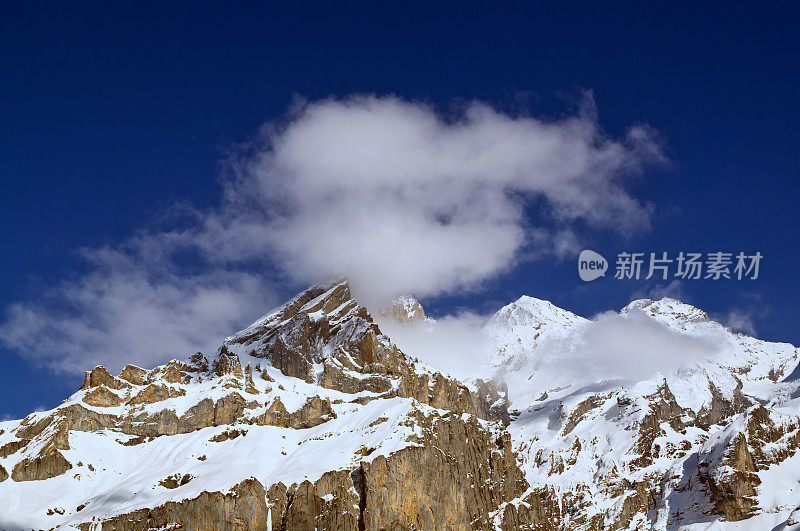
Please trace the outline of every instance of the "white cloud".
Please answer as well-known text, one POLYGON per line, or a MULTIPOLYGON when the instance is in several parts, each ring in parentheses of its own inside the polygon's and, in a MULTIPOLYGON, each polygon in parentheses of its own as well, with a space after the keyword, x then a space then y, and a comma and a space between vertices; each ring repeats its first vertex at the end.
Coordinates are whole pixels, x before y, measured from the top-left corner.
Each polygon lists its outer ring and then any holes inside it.
POLYGON ((9 306, 1 331, 3 344, 60 370, 79 372, 100 362, 117 368, 123 361, 149 365, 198 350, 209 351, 226 335, 275 304, 269 283, 284 280, 298 287, 332 276, 349 276, 357 296, 371 306, 403 292, 429 297, 457 290, 476 289, 486 280, 533 256, 548 254, 563 256, 580 248, 572 224, 627 233, 649 227, 649 209, 626 192, 626 179, 662 156, 652 131, 642 126, 632 126, 623 138, 611 139, 599 128, 591 98, 576 115, 550 122, 527 116, 505 114, 477 101, 447 117, 429 106, 392 97, 358 96, 299 104, 282 121, 266 125, 256 141, 227 162, 220 206, 205 212, 177 206, 166 215, 181 217, 171 228, 140 233, 117 246, 83 251, 90 265, 88 274, 54 286, 45 297, 9 306), (539 213, 532 219, 526 209, 539 213))
POLYGON ((483 331, 491 316, 463 313, 439 318, 433 323, 401 324, 388 318, 379 320, 380 328, 406 353, 419 359, 428 365, 462 380, 473 378, 487 378, 493 374, 508 385, 511 400, 516 406, 525 407, 545 391, 560 388, 577 389, 606 380, 621 380, 628 383, 648 380, 658 375, 671 376, 683 370, 694 368, 705 360, 712 360, 720 354, 719 337, 699 337, 679 333, 635 308, 623 315, 610 311, 597 315, 593 319, 562 333, 555 329, 543 334, 531 349, 522 350, 504 364, 499 365, 491 357, 505 355, 483 331))
POLYGON ((685 284, 680 280, 674 279, 665 284, 657 283, 653 286, 646 287, 637 291, 631 296, 631 300, 646 298, 654 300, 659 300, 665 297, 686 302, 690 300, 689 296, 685 289, 685 284))
POLYGON ((241 205, 261 207, 265 214, 263 236, 277 261, 297 282, 306 283, 328 275, 349 276, 362 294, 377 300, 408 292, 426 296, 472 287, 514 265, 527 245, 536 245, 536 251, 561 255, 578 246, 568 224, 575 222, 626 232, 648 227, 649 209, 627 194, 623 178, 640 170, 642 165, 661 158, 658 145, 647 127, 632 127, 624 138, 616 141, 604 135, 597 124, 590 100, 584 113, 552 123, 525 116, 509 116, 476 101, 454 117, 445 118, 429 106, 389 97, 358 96, 342 100, 325 100, 300 106, 281 129, 267 129, 260 151, 238 166, 238 178, 228 186, 229 212, 248 212, 243 221, 235 216, 220 224, 230 235, 253 230, 251 211, 241 205), (551 233, 531 225, 524 208, 535 202, 543 206, 545 220, 560 227, 551 233))
POLYGON ((581 336, 576 362, 581 371, 590 371, 593 376, 638 380, 650 378, 656 373, 669 374, 679 369, 693 366, 701 360, 714 358, 719 352, 719 348, 710 340, 678 333, 639 310, 633 309, 624 316, 614 312, 607 312, 596 316, 581 336))
POLYGON ((42 299, 11 305, 7 310, 6 320, 0 327, 0 335, 5 345, 16 350, 33 361, 60 372, 80 373, 99 363, 117 371, 128 362, 149 367, 173 358, 183 358, 197 351, 211 352, 218 348, 223 338, 274 304, 273 292, 257 277, 249 273, 226 272, 207 272, 200 274, 180 274, 173 270, 175 265, 155 256, 165 250, 152 237, 143 239, 137 248, 87 250, 92 266, 91 272, 75 281, 66 281, 51 289, 42 299))
POLYGON ((720 317, 722 323, 726 325, 735 331, 744 333, 753 336, 756 334, 755 324, 752 316, 739 310, 732 310, 725 315, 720 317))
POLYGON ((405 353, 420 360, 428 365, 459 379, 468 379, 478 375, 485 378, 489 372, 484 369, 485 357, 490 347, 488 340, 483 331, 483 327, 489 317, 467 312, 441 317, 432 322, 412 323, 401 323, 391 318, 376 317, 380 329, 405 353))

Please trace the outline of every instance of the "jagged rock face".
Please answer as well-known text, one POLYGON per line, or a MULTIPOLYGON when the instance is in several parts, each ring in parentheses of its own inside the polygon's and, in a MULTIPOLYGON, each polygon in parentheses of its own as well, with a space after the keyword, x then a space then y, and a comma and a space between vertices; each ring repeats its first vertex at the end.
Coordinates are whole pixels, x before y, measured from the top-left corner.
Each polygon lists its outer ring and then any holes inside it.
POLYGON ((337 284, 314 287, 300 294, 287 304, 253 324, 245 330, 225 340, 222 350, 222 354, 232 351, 249 354, 256 357, 269 358, 273 365, 287 375, 314 382, 316 377, 312 370, 313 364, 322 362, 326 357, 324 346, 334 348, 339 345, 358 351, 357 344, 370 329, 377 329, 365 308, 359 306, 351 297, 349 287, 345 281, 337 284))
POLYGON ((719 460, 712 459, 710 463, 702 463, 700 467, 700 477, 707 482, 711 491, 711 498, 715 505, 716 510, 728 520, 733 521, 742 520, 753 514, 756 503, 755 499, 756 489, 760 482, 745 436, 741 433, 736 435, 726 448, 723 459, 719 460))
MULTIPOLYGON (((315 481, 304 480, 287 488, 282 482, 265 489, 259 481, 251 480, 234 488, 234 496, 212 493, 177 504, 171 502, 162 506, 118 516, 103 523, 103 529, 145 529, 175 523, 192 528, 204 525, 230 529, 268 529, 270 523, 274 529, 492 529, 488 515, 504 502, 522 494, 529 487, 517 465, 509 436, 500 426, 484 427, 474 416, 463 420, 459 414, 427 415, 417 411, 407 420, 421 428, 413 437, 415 443, 388 456, 380 455, 370 461, 362 461, 353 469, 327 472, 315 481), (249 515, 249 527, 236 527, 236 512, 249 515)), ((168 488, 177 488, 180 481, 170 476, 168 488)))
POLYGON ((53 411, 33 414, 0 439, 0 450, 13 465, 12 481, 88 481, 107 470, 82 456, 82 447, 69 442, 99 437, 118 448, 148 456, 168 438, 189 437, 204 441, 205 454, 191 456, 192 468, 166 470, 144 488, 175 492, 173 500, 114 515, 103 511, 92 496, 68 508, 55 503, 42 510, 48 522, 67 522, 84 527, 92 517, 103 521, 103 528, 136 529, 177 523, 191 528, 204 525, 216 528, 256 528, 270 522, 277 528, 370 528, 383 520, 413 527, 423 522, 467 529, 482 512, 489 512, 527 487, 503 426, 477 419, 508 418, 497 386, 484 382, 472 389, 444 375, 416 365, 383 335, 365 310, 351 299, 346 283, 310 290, 238 336, 240 342, 227 340, 212 361, 198 353, 185 362, 174 361, 151 370, 128 366, 116 377, 100 366, 88 372, 81 390, 53 411), (276 435, 272 429, 285 430, 279 441, 316 429, 319 435, 303 435, 296 447, 285 443, 271 458, 296 462, 292 454, 332 438, 343 439, 342 463, 316 477, 290 482, 253 480, 242 497, 263 489, 269 504, 264 512, 260 501, 249 502, 223 488, 189 494, 219 475, 201 470, 217 462, 206 453, 276 435), (373 440, 371 432, 388 432, 374 442, 352 443, 350 433, 358 432, 365 441, 373 440), (384 402, 403 409, 404 413, 380 415, 384 402), (418 516, 401 500, 414 500, 418 516), (235 513, 248 514, 252 522, 237 520, 235 513), (370 417, 355 421, 362 411, 370 411, 370 417), (326 428, 342 419, 338 428, 326 428))
MULTIPOLYGON (((176 525, 186 529, 216 529, 228 531, 261 530, 271 529, 267 523, 268 509, 266 505, 264 488, 258 480, 248 479, 234 487, 230 493, 212 492, 204 492, 195 498, 179 502, 170 502, 151 509, 142 509, 106 520, 100 526, 100 530, 133 531, 175 528, 176 525)), ((77 525, 83 531, 93 531, 95 524, 88 522, 77 525)))
POLYGON ((737 384, 733 391, 733 399, 727 399, 713 382, 709 381, 709 392, 711 396, 711 400, 709 404, 701 409, 696 416, 697 423, 708 425, 721 424, 734 415, 745 411, 753 405, 753 401, 745 396, 742 392, 743 385, 740 379, 733 377, 737 380, 737 384))
POLYGON ((92 388, 83 398, 82 401, 92 406, 103 407, 113 407, 118 406, 124 402, 124 398, 109 389, 104 385, 92 388))
MULTIPOLYGON (((524 297, 500 311, 489 323, 496 350, 484 377, 460 382, 406 356, 374 323, 369 313, 354 300, 345 281, 313 287, 226 341, 214 356, 196 355, 148 370, 130 364, 116 377, 100 366, 87 373, 82 388, 57 408, 0 425, 0 528, 161 529, 571 529, 678 529, 696 524, 725 526, 727 521, 769 529, 800 521, 796 498, 782 477, 800 476, 800 385, 790 378, 799 356, 791 345, 769 344, 727 331, 696 308, 674 301, 636 301, 621 312, 640 312, 681 334, 708 334, 733 353, 675 373, 629 384, 605 380, 586 386, 554 386, 535 377, 536 361, 547 354, 540 345, 568 338, 588 321, 540 300, 524 297), (491 378, 498 370, 535 370, 514 381, 491 378), (511 394, 533 398, 507 411, 511 394), (529 388, 526 395, 509 389, 521 381, 529 388)), ((395 318, 427 326, 434 322, 408 300, 395 318)))
POLYGON ((665 435, 666 426, 679 433, 685 433, 685 426, 683 418, 689 412, 680 406, 665 381, 654 393, 645 397, 648 401, 648 412, 641 420, 638 434, 634 447, 634 453, 639 456, 633 463, 638 467, 643 468, 652 464, 653 460, 659 456, 660 447, 654 443, 659 438, 665 435))
POLYGON ((120 374, 120 378, 132 384, 142 386, 140 385, 145 385, 148 373, 145 369, 132 365, 127 365, 120 374))
MULTIPOLYGON (((184 389, 175 389, 169 386, 161 384, 149 384, 127 402, 132 405, 139 404, 149 404, 166 400, 170 398, 186 395, 184 389)), ((120 402, 111 405, 119 405, 120 402)))
MULTIPOLYGON (((422 374, 412 362, 383 334, 366 309, 354 301, 346 281, 309 289, 279 309, 258 321, 243 331, 226 339, 220 353, 221 360, 233 352, 265 359, 286 375, 350 394, 368 392, 378 396, 396 396, 412 398, 434 407, 475 414, 485 419, 507 420, 507 409, 494 407, 486 399, 497 390, 484 385, 481 392, 474 392, 451 378, 438 374, 422 374), (315 372, 314 366, 322 368, 321 373, 315 372)), ((424 312, 417 301, 405 300, 407 310, 424 318, 424 312)))
POLYGON ((313 482, 306 480, 298 485, 294 485, 289 489, 280 484, 274 489, 270 489, 269 500, 278 510, 273 513, 272 520, 275 529, 331 529, 358 530, 363 519, 360 507, 360 489, 356 486, 349 469, 325 473, 319 480, 313 482))
POLYGON ((85 375, 84 383, 81 389, 87 389, 102 386, 113 389, 122 389, 129 386, 127 383, 111 375, 104 366, 98 366, 91 370, 86 372, 85 375))
POLYGON ((410 447, 386 457, 380 456, 369 463, 362 463, 360 475, 365 495, 364 523, 367 529, 488 529, 492 527, 488 515, 506 501, 515 499, 524 493, 528 485, 516 463, 516 459, 508 433, 485 430, 473 416, 466 422, 459 416, 451 414, 433 423, 427 418, 418 418, 423 433, 417 446, 410 447), (436 447, 441 451, 430 451, 436 447))
POLYGON ((42 480, 58 476, 64 473, 73 467, 58 450, 52 449, 45 453, 42 453, 33 458, 26 458, 19 462, 14 468, 11 477, 16 482, 42 480))
POLYGON ((424 309, 418 300, 409 295, 403 295, 392 301, 392 305, 384 309, 380 312, 382 316, 390 318, 402 323, 415 323, 425 321, 426 317, 424 309))

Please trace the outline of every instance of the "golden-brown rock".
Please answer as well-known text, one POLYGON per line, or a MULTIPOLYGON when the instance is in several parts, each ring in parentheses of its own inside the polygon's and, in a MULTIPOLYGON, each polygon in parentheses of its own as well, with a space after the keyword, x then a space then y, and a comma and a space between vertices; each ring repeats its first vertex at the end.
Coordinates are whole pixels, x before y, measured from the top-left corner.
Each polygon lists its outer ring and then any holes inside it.
POLYGON ((13 480, 18 482, 40 480, 47 479, 61 475, 73 467, 57 449, 52 449, 33 458, 26 458, 19 462, 13 469, 11 476, 13 480))
POLYGON ((144 369, 134 365, 129 364, 120 372, 120 378, 134 385, 145 385, 148 372, 144 369))
POLYGON ((118 406, 123 403, 124 399, 114 392, 108 389, 104 384, 100 386, 91 388, 83 397, 82 401, 87 404, 98 407, 113 407, 118 406))
POLYGON ((130 399, 128 403, 132 405, 139 404, 149 404, 162 401, 167 399, 181 396, 185 396, 186 392, 181 388, 176 388, 163 384, 150 384, 130 399))
MULTIPOLYGON (((142 531, 154 529, 174 529, 240 531, 250 530, 255 531, 272 529, 267 522, 268 509, 265 499, 266 492, 260 482, 252 478, 243 481, 234 487, 230 493, 212 492, 204 492, 192 499, 179 502, 171 501, 151 509, 143 509, 114 517, 103 522, 99 528, 103 531, 142 531)), ((96 523, 87 522, 77 526, 83 531, 95 530, 96 523)))
POLYGON ((98 366, 93 369, 85 373, 84 383, 82 389, 104 385, 109 388, 114 389, 120 389, 130 387, 129 383, 113 376, 102 366, 98 366))

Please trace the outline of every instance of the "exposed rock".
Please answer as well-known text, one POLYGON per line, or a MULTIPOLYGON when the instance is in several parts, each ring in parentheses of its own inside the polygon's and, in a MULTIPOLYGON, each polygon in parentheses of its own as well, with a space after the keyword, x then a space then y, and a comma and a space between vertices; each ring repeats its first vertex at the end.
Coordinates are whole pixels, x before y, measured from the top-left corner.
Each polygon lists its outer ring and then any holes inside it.
POLYGON ((682 418, 690 412, 680 407, 665 380, 653 394, 645 397, 649 402, 649 410, 640 423, 636 442, 633 450, 641 456, 631 464, 640 468, 648 466, 658 454, 653 441, 665 433, 660 424, 666 423, 677 432, 686 429, 682 418))
POLYGON ((564 428, 563 435, 568 435, 586 415, 590 411, 602 405, 607 398, 606 396, 598 395, 593 395, 580 403, 570 414, 565 424, 564 428))
POLYGON ((124 433, 135 435, 157 437, 163 435, 172 435, 180 433, 189 433, 205 427, 233 424, 239 421, 249 405, 238 393, 232 393, 216 401, 209 399, 204 399, 192 407, 179 417, 174 411, 169 409, 163 410, 151 415, 144 413, 123 418, 118 427, 124 433))
POLYGON ((641 481, 634 484, 624 499, 621 511, 616 521, 609 527, 613 529, 628 529, 634 518, 638 515, 646 514, 647 512, 654 503, 654 495, 649 481, 641 481))
POLYGON ((315 426, 336 417, 329 399, 322 399, 318 397, 312 397, 302 406, 296 412, 288 413, 285 407, 279 398, 274 401, 264 413, 259 416, 254 420, 254 424, 263 425, 272 425, 282 427, 289 427, 297 429, 303 429, 315 426))
POLYGON ((521 503, 507 503, 501 507, 502 529, 512 530, 538 530, 545 531, 559 529, 559 526, 568 507, 564 507, 558 496, 552 488, 534 488, 532 492, 523 498, 521 503))
POLYGON ((130 384, 120 379, 113 376, 102 366, 98 366, 93 369, 85 373, 85 380, 82 389, 104 385, 109 388, 114 389, 122 389, 130 386, 130 384))
POLYGON ((211 438, 210 441, 215 442, 220 442, 228 440, 234 439, 247 433, 245 430, 229 429, 211 438))
POLYGON ((80 431, 98 431, 103 429, 116 427, 119 416, 96 412, 83 407, 78 404, 73 404, 59 409, 53 417, 61 423, 65 431, 73 430, 80 431))
POLYGON ((726 520, 735 521, 744 519, 752 515, 756 507, 756 488, 760 483, 760 479, 756 473, 757 469, 754 463, 744 434, 739 433, 730 441, 722 461, 701 464, 699 470, 701 477, 708 485, 711 491, 711 498, 718 513, 724 516, 726 520))
POLYGON ((113 407, 118 406, 123 403, 124 399, 114 392, 108 389, 105 385, 100 385, 102 386, 95 387, 86 393, 82 400, 83 402, 93 406, 102 407, 113 407))
POLYGON ((746 410, 752 405, 752 401, 745 397, 741 390, 743 386, 742 382, 737 378, 737 384, 733 394, 733 399, 729 400, 725 398, 720 390, 713 382, 709 381, 709 388, 712 398, 710 404, 699 411, 697 415, 697 424, 708 426, 721 423, 733 416, 746 410))
POLYGON ((192 371, 197 372, 208 372, 209 368, 209 359, 200 352, 198 352, 190 357, 190 366, 192 371))
POLYGON ((159 485, 169 489, 175 489, 188 483, 195 477, 189 474, 188 474, 174 474, 160 481, 159 485))
POLYGON ((332 529, 355 530, 359 529, 359 497, 351 482, 349 471, 344 470, 324 473, 322 477, 313 483, 307 480, 302 482, 287 494, 287 501, 285 511, 281 519, 281 529, 332 529))
POLYGON ((255 386, 253 379, 253 368, 251 363, 248 363, 245 370, 245 383, 246 381, 245 391, 251 394, 256 394, 259 392, 255 386))
POLYGON ((267 502, 269 506, 269 513, 272 517, 268 520, 271 525, 271 529, 276 530, 286 529, 285 525, 283 524, 289 502, 289 490, 282 482, 278 482, 270 487, 267 492, 267 502))
POLYGON ((337 358, 330 358, 325 361, 322 376, 320 380, 320 385, 324 387, 339 390, 343 392, 353 394, 365 391, 376 393, 383 393, 392 389, 392 383, 388 378, 378 375, 365 375, 352 370, 347 370, 337 358))
POLYGON ((162 371, 156 371, 154 376, 160 376, 165 381, 171 383, 186 383, 190 379, 183 373, 190 371, 192 367, 174 360, 171 361, 164 367, 162 371))
POLYGON ((316 286, 304 292, 278 310, 238 334, 227 339, 220 351, 218 364, 228 366, 231 355, 227 346, 234 345, 251 349, 250 355, 266 358, 287 376, 299 378, 310 383, 316 383, 317 376, 314 372, 314 364, 324 363, 319 385, 347 393, 371 392, 385 393, 397 385, 395 396, 414 398, 431 406, 463 413, 471 413, 487 419, 509 421, 508 414, 504 401, 488 400, 492 394, 488 385, 483 395, 473 393, 457 381, 439 374, 431 378, 416 371, 411 361, 383 335, 366 309, 358 304, 351 296, 349 285, 345 282, 316 286), (321 345, 327 345, 333 352, 329 355, 323 355, 321 345))
POLYGON ((444 529, 489 529, 488 515, 503 503, 518 497, 529 487, 517 465, 508 434, 494 434, 481 427, 473 416, 464 421, 457 415, 448 414, 442 419, 434 420, 420 415, 417 420, 423 428, 422 445, 409 447, 387 457, 379 456, 372 461, 362 463, 364 487, 366 498, 364 506, 364 525, 366 529, 399 528, 444 529))
POLYGON ((290 427, 301 429, 312 427, 320 424, 337 416, 333 410, 329 399, 322 399, 316 396, 311 398, 300 408, 290 415, 290 427))
MULTIPOLYGON (((181 502, 169 502, 151 509, 141 509, 103 521, 101 527, 102 531, 143 531, 153 529, 168 529, 177 526, 184 529, 213 529, 223 531, 265 530, 271 528, 267 522, 268 509, 265 499, 266 492, 260 482, 254 479, 247 479, 234 487, 230 493, 212 492, 204 492, 195 498, 181 502)), ((83 531, 95 530, 96 523, 87 522, 77 526, 83 531)))
POLYGON ((146 379, 148 375, 148 371, 137 366, 129 364, 120 372, 120 378, 132 384, 141 386, 146 384, 146 379))
POLYGON ((409 295, 403 295, 394 300, 391 306, 382 310, 381 315, 395 320, 401 323, 408 323, 424 321, 426 317, 423 307, 415 298, 409 295))
POLYGON ((477 390, 477 398, 476 405, 478 417, 487 419, 498 420, 506 426, 510 424, 511 418, 508 408, 508 388, 504 381, 490 380, 486 381, 479 379, 476 380, 477 390))
POLYGON ((44 453, 32 458, 26 458, 19 462, 13 469, 11 476, 13 480, 18 482, 40 480, 47 479, 61 475, 73 467, 60 452, 54 448, 44 453))
POLYGON ((215 360, 212 369, 217 376, 222 376, 228 374, 230 374, 237 378, 243 378, 244 374, 242 370, 241 363, 237 355, 228 353, 227 350, 223 350, 215 360))
POLYGON ((14 440, 7 443, 0 447, 0 458, 5 458, 15 453, 26 446, 29 441, 24 439, 22 440, 14 440))
POLYGON ((186 391, 180 388, 175 388, 162 384, 150 384, 130 399, 128 403, 132 405, 139 404, 149 404, 162 401, 167 399, 186 395, 186 391))
MULTIPOLYGON (((28 481, 54 478, 91 496, 36 508, 45 528, 83 521, 79 528, 126 529, 488 529, 584 530, 670 528, 697 523, 745 520, 771 511, 777 524, 800 520, 800 510, 778 515, 774 507, 758 508, 760 484, 800 448, 800 424, 795 403, 800 391, 789 377, 775 385, 776 393, 760 393, 798 360, 791 346, 776 347, 775 364, 752 364, 760 347, 747 337, 735 359, 706 364, 672 387, 647 380, 629 387, 606 381, 583 387, 548 381, 534 374, 523 404, 516 386, 510 395, 521 410, 508 413, 510 394, 500 376, 519 367, 510 365, 465 384, 409 358, 383 334, 366 309, 353 300, 346 281, 314 287, 226 340, 211 362, 202 353, 149 370, 129 365, 115 378, 100 366, 87 373, 82 390, 53 411, 36 413, 0 431, 0 480, 28 481), (169 502, 117 516, 108 501, 114 492, 97 485, 98 478, 131 478, 149 474, 136 488, 154 489, 169 502), (128 458, 91 463, 93 446, 72 448, 94 438, 128 458), (711 401, 697 412, 694 398, 706 397, 706 380, 711 401), (159 466, 139 468, 143 454, 159 466), (268 374, 282 372, 279 385, 268 374), (90 438, 74 431, 95 432, 90 438)), ((524 327, 532 343, 558 335, 560 323, 581 326, 585 320, 530 297, 504 324, 524 327)), ((703 312, 676 301, 636 301, 629 306, 666 322, 676 333, 711 324, 703 312)), ((425 316, 415 300, 393 318, 409 321, 425 316)), ((528 348, 524 333, 501 344, 511 352, 515 341, 528 348)))

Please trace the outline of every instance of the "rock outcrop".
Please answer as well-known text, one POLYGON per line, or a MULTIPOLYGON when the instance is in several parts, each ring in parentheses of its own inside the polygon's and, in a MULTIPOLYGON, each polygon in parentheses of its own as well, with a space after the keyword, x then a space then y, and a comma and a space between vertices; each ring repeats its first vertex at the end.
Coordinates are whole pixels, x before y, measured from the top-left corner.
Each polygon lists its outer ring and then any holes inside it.
MULTIPOLYGON (((142 531, 156 529, 215 529, 229 531, 260 530, 272 529, 267 522, 268 510, 265 499, 266 494, 263 486, 256 479, 247 479, 233 487, 230 492, 204 492, 195 498, 179 502, 169 502, 151 509, 142 509, 113 517, 102 522, 99 527, 102 531, 142 531)), ((95 523, 88 522, 77 525, 83 531, 93 531, 97 528, 95 523)))

